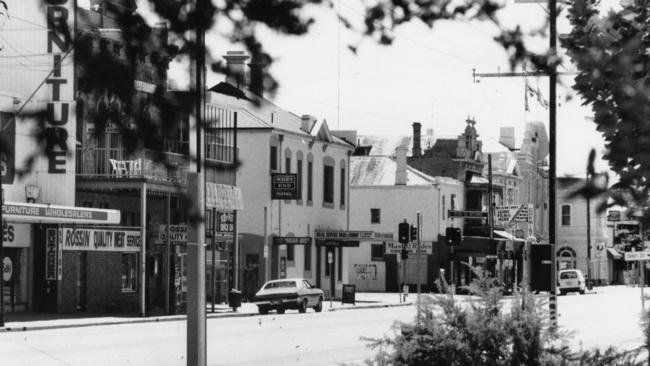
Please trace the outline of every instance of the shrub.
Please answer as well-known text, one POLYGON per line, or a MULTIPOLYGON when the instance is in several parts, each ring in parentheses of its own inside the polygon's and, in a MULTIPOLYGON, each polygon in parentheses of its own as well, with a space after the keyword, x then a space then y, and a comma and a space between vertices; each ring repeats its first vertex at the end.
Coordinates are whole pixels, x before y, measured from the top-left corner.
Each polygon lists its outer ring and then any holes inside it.
POLYGON ((508 312, 503 309, 503 289, 482 270, 473 268, 476 277, 467 288, 470 298, 454 296, 454 289, 444 283, 439 283, 437 287, 450 289, 445 294, 422 296, 420 307, 421 316, 411 323, 396 322, 393 327, 393 335, 378 339, 368 339, 370 348, 378 350, 374 357, 365 362, 369 365, 473 365, 524 365, 529 366, 566 365, 641 365, 637 351, 620 351, 611 347, 603 352, 598 350, 584 351, 572 351, 568 345, 569 335, 549 326, 546 310, 541 302, 532 296, 514 296, 508 312))

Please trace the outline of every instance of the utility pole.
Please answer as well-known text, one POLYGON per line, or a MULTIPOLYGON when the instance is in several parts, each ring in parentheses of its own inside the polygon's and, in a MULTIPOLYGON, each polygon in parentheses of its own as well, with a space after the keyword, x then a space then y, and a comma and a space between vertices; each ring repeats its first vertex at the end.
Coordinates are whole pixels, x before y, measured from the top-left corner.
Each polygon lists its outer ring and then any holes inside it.
MULTIPOLYGON (((202 126, 203 122, 205 79, 204 71, 205 61, 205 45, 204 30, 198 22, 194 34, 194 46, 190 71, 190 92, 193 96, 194 106, 196 138, 196 160, 194 172, 188 173, 188 183, 189 219, 187 253, 187 282, 187 366, 205 366, 207 360, 206 353, 206 305, 205 266, 206 262, 205 251, 205 176, 202 170, 203 160, 202 126)), ((194 11, 199 12, 204 8, 204 0, 193 0, 194 6, 194 11)))
POLYGON ((422 215, 421 211, 417 211, 417 232, 416 249, 417 271, 417 320, 416 324, 420 325, 421 313, 421 281, 420 272, 421 266, 420 262, 421 256, 421 250, 420 246, 421 242, 422 226, 422 215))
MULTIPOLYGON (((557 74, 565 75, 576 74, 572 72, 562 73, 558 73, 556 69, 557 41, 557 0, 548 0, 549 25, 549 45, 548 72, 527 72, 521 73, 517 72, 499 73, 477 73, 473 69, 473 78, 474 82, 478 82, 476 77, 515 77, 538 76, 549 76, 549 188, 549 242, 551 249, 551 274, 549 306, 549 315, 552 328, 557 328, 556 274, 557 270, 556 261, 556 156, 556 98, 557 74)), ((536 0, 515 0, 515 2, 539 2, 536 0)))

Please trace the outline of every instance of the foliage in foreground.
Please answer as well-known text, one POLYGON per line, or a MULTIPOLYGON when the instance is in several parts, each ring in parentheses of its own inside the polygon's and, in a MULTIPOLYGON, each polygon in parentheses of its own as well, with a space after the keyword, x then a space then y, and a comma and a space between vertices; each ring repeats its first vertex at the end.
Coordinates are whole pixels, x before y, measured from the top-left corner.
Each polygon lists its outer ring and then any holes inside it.
POLYGON ((569 335, 549 327, 543 304, 531 296, 524 298, 517 296, 512 300, 510 311, 503 311, 502 290, 493 280, 480 271, 475 271, 477 277, 468 288, 471 295, 477 295, 468 300, 455 297, 451 291, 443 295, 423 296, 420 322, 406 323, 397 322, 393 327, 394 335, 378 339, 369 339, 369 346, 378 351, 373 358, 365 362, 369 365, 568 365, 643 365, 638 359, 639 351, 621 351, 611 347, 604 351, 596 350, 571 350, 568 345, 569 335))

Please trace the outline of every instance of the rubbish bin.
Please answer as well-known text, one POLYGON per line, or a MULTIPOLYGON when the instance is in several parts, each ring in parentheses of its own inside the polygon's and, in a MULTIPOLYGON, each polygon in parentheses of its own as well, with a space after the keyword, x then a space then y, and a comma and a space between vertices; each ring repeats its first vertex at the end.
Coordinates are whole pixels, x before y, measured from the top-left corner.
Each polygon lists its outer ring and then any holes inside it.
POLYGON ((229 305, 236 313, 237 309, 237 308, 241 307, 242 292, 238 290, 234 289, 230 290, 228 299, 229 305))

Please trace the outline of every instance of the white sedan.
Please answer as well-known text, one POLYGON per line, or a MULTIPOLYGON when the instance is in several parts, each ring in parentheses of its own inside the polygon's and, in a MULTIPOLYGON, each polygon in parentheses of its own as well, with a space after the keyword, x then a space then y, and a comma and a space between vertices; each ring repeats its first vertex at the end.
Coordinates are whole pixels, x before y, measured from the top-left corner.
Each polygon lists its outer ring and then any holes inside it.
POLYGON ((267 314, 270 310, 275 309, 280 314, 284 313, 286 309, 297 309, 301 313, 306 312, 307 308, 311 307, 317 312, 321 312, 324 295, 322 290, 311 285, 308 280, 301 278, 295 278, 291 279, 279 279, 266 282, 262 287, 255 295, 255 302, 258 308, 260 314, 267 314))

